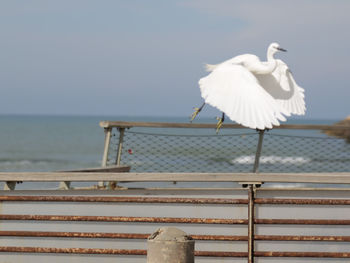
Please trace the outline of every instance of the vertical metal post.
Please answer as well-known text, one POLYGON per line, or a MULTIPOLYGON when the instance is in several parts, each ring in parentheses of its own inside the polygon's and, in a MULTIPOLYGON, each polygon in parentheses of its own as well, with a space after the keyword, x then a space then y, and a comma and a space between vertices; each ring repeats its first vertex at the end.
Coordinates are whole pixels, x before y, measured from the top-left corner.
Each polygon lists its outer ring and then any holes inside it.
POLYGON ((256 152, 254 165, 253 169, 253 173, 257 173, 258 171, 260 158, 262 147, 263 139, 265 130, 259 130, 259 139, 256 152))
POLYGON ((111 136, 112 128, 109 127, 104 129, 105 135, 105 139, 104 150, 102 162, 102 167, 106 167, 107 166, 108 158, 109 149, 111 136))
POLYGON ((116 161, 115 163, 116 165, 120 165, 122 152, 123 143, 125 128, 118 128, 119 132, 119 141, 117 151, 116 161))
POLYGON ((249 184, 248 189, 248 263, 254 263, 254 238, 255 240, 254 233, 255 227, 254 223, 255 219, 254 212, 255 189, 255 185, 253 184, 249 184))
MULTIPOLYGON (((254 256, 255 248, 254 250, 255 232, 255 223, 254 225, 255 217, 255 204, 254 206, 255 199, 255 195, 256 185, 254 184, 249 184, 248 187, 248 263, 254 263, 254 256)), ((253 169, 253 173, 257 173, 258 172, 259 164, 262 148, 264 134, 265 130, 259 130, 259 138, 256 152, 254 165, 253 169)), ((260 186, 261 184, 257 185, 260 186)))
MULTIPOLYGON (((109 150, 110 146, 110 142, 112 133, 112 128, 110 127, 106 128, 104 128, 105 135, 105 139, 104 150, 102 162, 102 167, 106 167, 107 166, 109 150)), ((105 182, 101 181, 99 182, 98 183, 98 187, 103 188, 105 187, 104 183, 105 182)))
MULTIPOLYGON (((123 143, 125 128, 120 128, 122 127, 118 128, 119 134, 119 140, 117 149, 117 153, 115 163, 118 167, 120 165, 121 161, 121 157, 122 153, 123 143)), ((117 187, 117 183, 116 181, 114 182, 112 181, 108 183, 108 189, 115 189, 117 187)))

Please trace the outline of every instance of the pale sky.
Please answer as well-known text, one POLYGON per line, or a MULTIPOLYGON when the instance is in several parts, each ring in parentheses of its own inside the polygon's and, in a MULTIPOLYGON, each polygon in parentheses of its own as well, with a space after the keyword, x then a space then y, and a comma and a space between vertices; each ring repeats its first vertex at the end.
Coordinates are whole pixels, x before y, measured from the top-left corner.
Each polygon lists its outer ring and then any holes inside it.
MULTIPOLYGON (((305 89, 307 108, 306 118, 342 119, 350 114, 350 77, 349 63, 350 57, 350 1, 322 0, 265 1, 217 0, 198 0, 168 1, 160 0, 136 1, 98 0, 0 0, 0 114, 41 114, 70 115, 189 116, 192 112, 192 108, 202 103, 197 81, 207 74, 203 68, 204 63, 214 64, 244 53, 253 53, 266 61, 266 49, 270 42, 277 42, 289 52, 276 56, 289 65, 298 84, 305 89)), ((205 116, 219 116, 219 111, 207 109, 201 113, 205 116)))

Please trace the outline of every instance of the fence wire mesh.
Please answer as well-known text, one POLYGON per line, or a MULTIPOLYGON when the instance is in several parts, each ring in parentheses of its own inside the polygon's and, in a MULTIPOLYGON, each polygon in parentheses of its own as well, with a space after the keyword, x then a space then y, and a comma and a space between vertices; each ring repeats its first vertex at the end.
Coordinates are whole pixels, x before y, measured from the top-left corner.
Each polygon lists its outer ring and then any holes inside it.
MULTIPOLYGON (((259 136, 258 132, 250 131, 246 133, 219 135, 194 135, 184 134, 180 135, 156 133, 139 132, 130 130, 125 130, 121 159, 121 165, 131 165, 131 172, 252 172, 254 165, 259 136)), ((342 139, 328 137, 294 136, 265 132, 260 160, 259 172, 350 172, 350 145, 342 139)), ((119 133, 117 129, 113 129, 108 160, 109 164, 115 164, 119 139, 119 133)))

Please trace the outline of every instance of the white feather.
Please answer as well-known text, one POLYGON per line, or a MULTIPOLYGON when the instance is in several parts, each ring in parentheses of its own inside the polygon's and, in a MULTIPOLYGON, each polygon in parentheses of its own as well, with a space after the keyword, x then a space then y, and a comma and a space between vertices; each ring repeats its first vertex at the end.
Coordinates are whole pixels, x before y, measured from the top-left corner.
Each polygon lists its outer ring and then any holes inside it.
POLYGON ((279 120, 284 120, 284 117, 280 113, 280 107, 276 101, 262 88, 253 74, 242 66, 233 64, 221 64, 211 73, 207 76, 199 80, 199 84, 202 96, 205 102, 217 108, 228 116, 231 120, 250 128, 257 128, 261 129, 268 128, 272 128, 272 125, 279 125, 279 120))
POLYGON ((289 117, 292 114, 300 115, 304 115, 306 110, 304 98, 304 90, 297 85, 287 65, 283 61, 278 59, 276 69, 270 74, 255 74, 255 76, 258 80, 261 86, 282 106, 282 113, 289 117))
POLYGON ((207 76, 199 79, 199 85, 203 99, 207 103, 223 112, 232 120, 247 127, 255 129, 261 129, 270 128, 280 125, 279 121, 285 121, 287 116, 294 114, 300 115, 305 114, 304 90, 297 85, 288 67, 283 61, 274 59, 272 55, 280 49, 278 44, 272 43, 268 49, 268 62, 261 62, 257 56, 249 54, 237 56, 220 64, 215 65, 207 64, 205 69, 211 73, 207 76))
POLYGON ((218 65, 209 64, 205 64, 205 69, 207 72, 211 72, 211 71, 215 70, 215 69, 218 65))

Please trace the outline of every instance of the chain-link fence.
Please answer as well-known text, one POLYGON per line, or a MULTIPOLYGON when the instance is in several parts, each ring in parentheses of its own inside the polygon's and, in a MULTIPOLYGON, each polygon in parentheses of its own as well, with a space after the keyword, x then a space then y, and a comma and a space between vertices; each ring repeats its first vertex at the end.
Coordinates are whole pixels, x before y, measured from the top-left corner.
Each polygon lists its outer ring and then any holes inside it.
MULTIPOLYGON (((252 172, 254 165, 259 137, 259 133, 254 131, 220 135, 196 135, 197 132, 182 134, 173 134, 131 130, 125 130, 121 152, 121 164, 131 166, 131 172, 252 172)), ((344 140, 325 136, 288 135, 265 132, 264 134, 261 155, 259 161, 259 172, 350 172, 350 146, 344 140)), ((115 164, 120 133, 114 127, 108 157, 108 164, 115 164)))

